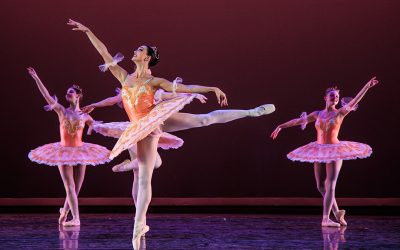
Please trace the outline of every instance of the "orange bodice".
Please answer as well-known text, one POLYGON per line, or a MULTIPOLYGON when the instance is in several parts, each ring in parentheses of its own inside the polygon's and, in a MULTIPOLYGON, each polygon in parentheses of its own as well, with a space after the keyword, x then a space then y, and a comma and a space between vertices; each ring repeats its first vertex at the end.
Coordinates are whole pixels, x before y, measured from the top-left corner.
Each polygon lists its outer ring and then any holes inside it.
POLYGON ((147 83, 152 79, 150 79, 142 83, 134 84, 131 88, 125 84, 122 89, 122 99, 125 110, 131 122, 136 121, 142 118, 148 114, 154 107, 154 98, 155 90, 147 83))
POLYGON ((317 131, 317 143, 322 144, 334 144, 339 143, 338 137, 339 131, 343 120, 344 119, 336 115, 332 117, 325 118, 321 117, 318 113, 318 117, 315 123, 315 127, 317 131))
POLYGON ((60 132, 61 142, 60 142, 62 146, 68 146, 72 147, 81 146, 83 145, 82 138, 83 131, 85 123, 83 117, 80 116, 79 119, 71 119, 71 117, 67 115, 66 115, 60 123, 60 132))

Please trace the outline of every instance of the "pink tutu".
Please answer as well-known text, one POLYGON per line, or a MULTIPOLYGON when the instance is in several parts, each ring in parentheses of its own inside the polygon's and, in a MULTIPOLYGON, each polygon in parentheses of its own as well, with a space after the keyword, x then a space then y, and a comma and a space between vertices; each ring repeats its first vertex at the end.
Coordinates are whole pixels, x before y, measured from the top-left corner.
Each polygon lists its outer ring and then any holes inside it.
POLYGON ((99 145, 88 143, 83 143, 83 145, 74 147, 63 146, 59 142, 55 143, 47 144, 30 151, 28 157, 33 161, 38 163, 52 166, 65 165, 97 165, 105 163, 110 161, 108 157, 110 152, 107 148, 99 145))
POLYGON ((367 158, 372 154, 372 150, 370 146, 366 144, 356 142, 346 141, 342 141, 336 144, 319 144, 316 142, 312 142, 308 144, 298 148, 289 153, 287 156, 291 161, 312 162, 310 163, 317 162, 326 163, 339 160, 348 160, 360 158, 367 158))
MULTIPOLYGON (((166 120, 173 114, 177 112, 192 101, 195 95, 191 94, 180 94, 172 99, 166 100, 161 102, 155 106, 143 117, 137 120, 130 122, 126 129, 119 138, 116 144, 112 150, 110 154, 109 158, 112 159, 119 155, 123 151, 135 146, 137 142, 143 139, 149 135, 155 130, 159 129, 161 124, 166 120)), ((132 93, 128 94, 125 95, 132 95, 132 93)), ((123 91, 128 92, 124 89, 123 91)))
MULTIPOLYGON (((128 122, 121 122, 99 123, 95 123, 93 126, 94 131, 104 136, 116 138, 118 139, 130 124, 129 120, 128 122)), ((159 147, 165 150, 173 148, 174 149, 176 149, 182 146, 184 142, 181 138, 165 132, 162 132, 160 138, 159 137, 158 147, 159 147)))

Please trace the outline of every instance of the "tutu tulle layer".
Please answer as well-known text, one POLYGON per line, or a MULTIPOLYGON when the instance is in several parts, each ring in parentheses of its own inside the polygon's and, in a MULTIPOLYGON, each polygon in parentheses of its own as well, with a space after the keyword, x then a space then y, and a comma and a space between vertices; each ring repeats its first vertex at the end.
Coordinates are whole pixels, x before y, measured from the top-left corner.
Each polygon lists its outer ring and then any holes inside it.
POLYGON ((312 142, 308 144, 298 148, 294 150, 287 155, 288 158, 293 161, 308 162, 318 162, 325 163, 340 160, 350 160, 360 158, 364 158, 368 157, 372 154, 372 150, 370 146, 366 144, 356 142, 346 141, 341 141, 340 143, 334 144, 319 144, 316 142, 312 142))
MULTIPOLYGON (((122 134, 128 127, 130 124, 130 122, 112 122, 108 123, 96 123, 93 127, 95 131, 96 132, 104 136, 116 138, 118 139, 122 134)), ((162 132, 160 138, 159 137, 158 147, 159 147, 165 150, 173 148, 174 149, 176 149, 182 146, 184 142, 181 138, 165 132, 162 132)))
MULTIPOLYGON (((136 145, 136 143, 152 133, 155 130, 160 127, 161 124, 173 114, 177 112, 183 108, 187 104, 191 102, 195 96, 191 94, 179 94, 177 97, 161 102, 154 107, 147 115, 140 119, 136 121, 132 121, 122 134, 110 154, 109 158, 112 159, 119 155, 123 151, 136 145)), ((163 133, 159 133, 160 137, 163 133)))
POLYGON ((52 144, 47 144, 30 151, 28 157, 33 161, 38 163, 52 166, 65 165, 97 165, 105 163, 110 161, 109 156, 110 151, 106 148, 102 146, 94 144, 88 143, 84 143, 82 146, 72 147, 63 146, 59 143, 50 143, 52 144))

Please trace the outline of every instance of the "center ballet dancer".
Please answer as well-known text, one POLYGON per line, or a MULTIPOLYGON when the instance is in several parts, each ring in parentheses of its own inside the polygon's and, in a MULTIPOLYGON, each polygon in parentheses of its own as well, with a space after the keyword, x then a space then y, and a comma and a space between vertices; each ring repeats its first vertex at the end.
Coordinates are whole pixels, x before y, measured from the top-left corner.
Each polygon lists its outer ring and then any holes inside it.
POLYGON ((140 249, 140 237, 150 230, 145 222, 147 210, 152 196, 151 180, 157 157, 157 147, 160 138, 164 132, 172 132, 219 123, 224 123, 246 117, 254 117, 272 113, 275 109, 274 105, 270 104, 263 105, 251 110, 217 110, 208 114, 198 115, 178 112, 194 99, 196 94, 215 92, 219 105, 228 106, 227 96, 219 88, 196 85, 186 85, 152 76, 149 72, 149 67, 155 66, 159 61, 160 57, 156 47, 144 45, 137 48, 131 60, 135 63, 135 71, 131 74, 117 64, 121 57, 113 58, 103 43, 92 33, 90 29, 75 21, 69 20, 68 24, 74 26, 73 30, 84 32, 105 61, 102 70, 109 69, 122 85, 121 96, 124 108, 130 120, 130 124, 123 132, 110 154, 110 159, 114 158, 124 151, 136 146, 137 150, 138 176, 138 189, 136 201, 136 211, 132 242, 134 249, 140 249), (180 94, 171 99, 163 101, 156 105, 154 103, 154 95, 159 88, 166 91, 180 94))

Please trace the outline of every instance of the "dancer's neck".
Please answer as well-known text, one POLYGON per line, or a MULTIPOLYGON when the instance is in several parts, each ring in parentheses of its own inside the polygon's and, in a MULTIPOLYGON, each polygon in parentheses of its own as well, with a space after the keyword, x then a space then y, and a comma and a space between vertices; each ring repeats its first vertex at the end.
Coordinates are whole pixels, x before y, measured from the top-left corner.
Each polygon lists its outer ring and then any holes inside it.
POLYGON ((326 105, 326 108, 325 109, 327 112, 336 111, 336 109, 335 105, 326 105))
POLYGON ((147 65, 140 64, 136 64, 135 72, 133 74, 134 77, 137 78, 143 78, 149 75, 151 75, 151 73, 147 65))
POLYGON ((75 102, 77 103, 70 103, 70 109, 76 112, 79 111, 81 111, 79 103, 79 99, 78 101, 75 102))

